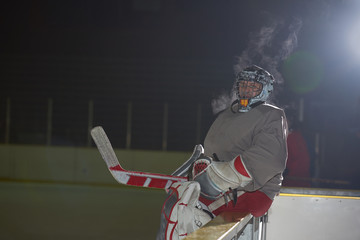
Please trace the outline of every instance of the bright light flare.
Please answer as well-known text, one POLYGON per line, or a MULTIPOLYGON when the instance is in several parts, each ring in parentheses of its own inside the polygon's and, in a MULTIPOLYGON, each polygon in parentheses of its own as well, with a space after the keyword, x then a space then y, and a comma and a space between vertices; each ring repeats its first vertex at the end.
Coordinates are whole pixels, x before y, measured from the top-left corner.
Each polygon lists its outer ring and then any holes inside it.
POLYGON ((360 61, 360 19, 350 26, 347 38, 347 42, 348 48, 351 54, 352 54, 356 61, 360 61))

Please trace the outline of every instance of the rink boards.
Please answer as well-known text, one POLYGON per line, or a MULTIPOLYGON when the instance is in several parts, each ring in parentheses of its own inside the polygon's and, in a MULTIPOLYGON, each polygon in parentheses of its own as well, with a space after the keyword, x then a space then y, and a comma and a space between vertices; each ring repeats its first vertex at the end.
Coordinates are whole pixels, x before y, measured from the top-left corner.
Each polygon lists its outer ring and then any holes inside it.
MULTIPOLYGON (((360 191, 333 190, 313 189, 301 189, 289 188, 282 190, 282 193, 278 196, 269 210, 267 219, 266 230, 266 240, 301 240, 306 239, 317 240, 360 239, 360 191)), ((219 216, 205 226, 189 236, 186 240, 193 239, 201 240, 204 239, 237 239, 246 224, 251 223, 251 215, 246 215, 247 218, 231 219, 219 216)))
POLYGON ((266 240, 280 240, 284 239, 301 240, 306 239, 317 240, 360 239, 360 191, 354 191, 303 189, 284 189, 281 194, 277 197, 269 211, 266 240))

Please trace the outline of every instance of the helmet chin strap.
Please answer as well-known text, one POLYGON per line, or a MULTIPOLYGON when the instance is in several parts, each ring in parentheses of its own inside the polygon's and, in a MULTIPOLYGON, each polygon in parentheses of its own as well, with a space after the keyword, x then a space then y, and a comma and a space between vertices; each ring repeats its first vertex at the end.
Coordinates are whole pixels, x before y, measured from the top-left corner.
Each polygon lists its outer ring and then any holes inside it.
POLYGON ((233 101, 233 103, 232 103, 230 108, 231 108, 232 113, 238 113, 239 111, 239 99, 235 99, 237 100, 233 101), (236 111, 235 112, 233 107, 237 104, 237 106, 238 106, 236 111))

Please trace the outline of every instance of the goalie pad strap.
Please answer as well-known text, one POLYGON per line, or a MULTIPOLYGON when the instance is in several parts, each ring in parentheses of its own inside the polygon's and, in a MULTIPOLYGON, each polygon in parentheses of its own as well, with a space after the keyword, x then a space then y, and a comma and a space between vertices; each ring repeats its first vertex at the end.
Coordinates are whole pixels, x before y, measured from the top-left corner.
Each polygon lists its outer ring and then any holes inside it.
MULTIPOLYGON (((220 198, 219 198, 208 205, 207 206, 208 209, 212 212, 213 212, 222 206, 226 204, 227 204, 228 200, 226 198, 227 194, 220 198)), ((237 198, 244 194, 246 192, 238 190, 237 191, 236 198, 237 198)), ((230 200, 233 200, 234 204, 237 199, 235 201, 234 196, 228 195, 228 198, 229 196, 230 200)))

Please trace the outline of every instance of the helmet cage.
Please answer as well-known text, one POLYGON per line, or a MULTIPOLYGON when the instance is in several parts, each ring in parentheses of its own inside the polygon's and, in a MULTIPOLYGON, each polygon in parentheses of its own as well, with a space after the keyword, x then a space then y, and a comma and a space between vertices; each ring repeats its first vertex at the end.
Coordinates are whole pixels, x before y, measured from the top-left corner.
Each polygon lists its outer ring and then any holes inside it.
POLYGON ((238 112, 246 112, 250 110, 256 103, 265 102, 273 90, 274 79, 272 75, 263 69, 255 65, 250 67, 246 68, 237 74, 236 79, 236 94, 238 102, 239 102, 238 107, 239 107, 238 112), (255 96, 250 97, 250 98, 242 96, 242 95, 239 91, 240 84, 245 81, 256 82, 261 83, 262 87, 260 93, 255 96))
POLYGON ((238 99, 246 99, 253 98, 257 96, 262 93, 263 84, 256 81, 241 80, 236 82, 237 94, 238 99), (253 83, 258 83, 256 84, 251 84, 253 83))

